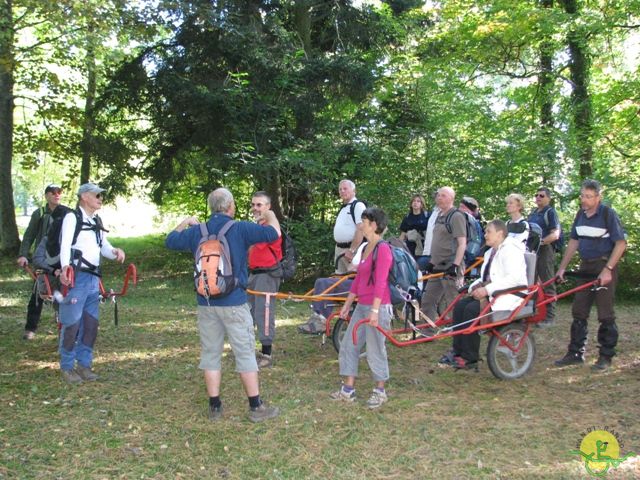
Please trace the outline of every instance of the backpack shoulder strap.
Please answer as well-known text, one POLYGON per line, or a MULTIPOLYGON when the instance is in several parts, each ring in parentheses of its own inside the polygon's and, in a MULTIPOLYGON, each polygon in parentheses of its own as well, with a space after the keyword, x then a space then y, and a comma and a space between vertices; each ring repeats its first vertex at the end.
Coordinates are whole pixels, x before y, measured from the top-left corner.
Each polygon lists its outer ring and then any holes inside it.
POLYGON ((549 228, 550 227, 549 218, 549 213, 552 207, 550 205, 548 206, 547 206, 543 214, 543 218, 546 226, 546 228, 549 228))
POLYGON ((226 235, 226 234, 233 225, 235 222, 235 221, 231 219, 232 220, 227 221, 220 230, 217 235, 218 237, 226 235))
MULTIPOLYGON (((76 242, 79 234, 82 229, 83 218, 82 213, 79 208, 74 208, 76 209, 70 210, 66 213, 73 212, 76 218, 76 224, 72 241, 72 247, 76 242)), ((62 217, 63 221, 66 214, 62 217)))
MULTIPOLYGON (((445 220, 445 224, 448 234, 452 234, 451 218, 452 218, 455 213, 459 213, 465 215, 467 215, 465 213, 456 208, 454 208, 446 215, 445 220)), ((465 219, 467 226, 467 231, 468 229, 468 220, 466 217, 465 219)))
POLYGON ((378 251, 378 246, 385 241, 381 240, 375 245, 373 250, 371 254, 372 258, 372 265, 369 278, 367 284, 368 285, 374 284, 373 283, 373 277, 375 270, 378 251))
POLYGON ((350 214, 354 223, 355 224, 356 224, 355 217, 355 209, 358 203, 365 203, 362 201, 357 199, 350 203, 350 214))
POLYGON ((207 222, 204 222, 199 224, 200 234, 201 232, 201 237, 208 237, 209 235, 208 227, 206 223, 207 222))
POLYGON ((604 219, 605 227, 608 230, 609 219, 610 213, 611 208, 606 205, 603 204, 603 215, 604 219))

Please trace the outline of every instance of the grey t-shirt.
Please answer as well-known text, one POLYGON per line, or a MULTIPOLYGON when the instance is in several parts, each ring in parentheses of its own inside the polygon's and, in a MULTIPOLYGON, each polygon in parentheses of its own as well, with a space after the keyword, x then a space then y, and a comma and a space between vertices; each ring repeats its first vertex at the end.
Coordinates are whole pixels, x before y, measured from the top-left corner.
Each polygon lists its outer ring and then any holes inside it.
POLYGON ((450 234, 445 223, 446 216, 454 209, 453 207, 445 212, 440 212, 436 220, 433 233, 433 240, 431 248, 431 262, 435 267, 436 270, 445 270, 451 266, 455 257, 457 246, 456 238, 461 237, 466 238, 466 221, 465 214, 458 211, 452 214, 450 220, 451 233, 450 234))

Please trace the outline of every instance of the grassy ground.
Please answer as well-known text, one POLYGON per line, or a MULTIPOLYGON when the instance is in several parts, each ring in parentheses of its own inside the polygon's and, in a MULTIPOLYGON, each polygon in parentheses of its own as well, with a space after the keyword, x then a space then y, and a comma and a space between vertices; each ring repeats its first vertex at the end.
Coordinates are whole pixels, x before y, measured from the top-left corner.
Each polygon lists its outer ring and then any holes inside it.
MULTIPOLYGON (((358 402, 354 405, 333 404, 327 395, 339 385, 337 356, 331 345, 321 345, 321 338, 298 335, 295 328, 309 313, 307 304, 278 303, 278 337, 274 348, 277 364, 260 375, 263 397, 282 408, 280 418, 257 426, 246 420, 247 402, 233 368, 233 354, 225 355, 223 389, 225 420, 211 424, 206 417, 206 399, 201 373, 197 368, 199 352, 194 303, 189 282, 190 258, 163 251, 159 237, 143 241, 128 240, 124 247, 139 269, 140 282, 120 304, 120 326, 114 327, 112 305, 102 306, 100 335, 97 343, 95 369, 101 376, 100 382, 71 387, 61 383, 57 366, 56 335, 50 308, 45 309, 40 331, 33 343, 20 340, 30 281, 5 260, 0 267, 0 478, 107 478, 209 478, 238 479, 253 478, 428 479, 501 478, 508 479, 589 478, 581 461, 569 451, 576 449, 589 427, 608 427, 618 432, 623 452, 640 453, 639 393, 640 381, 640 339, 636 305, 619 306, 620 350, 612 371, 597 376, 586 366, 556 370, 550 367, 553 359, 564 353, 568 337, 569 305, 561 305, 558 324, 547 330, 536 332, 538 352, 533 373, 518 382, 497 381, 483 363, 479 373, 453 372, 438 368, 434 363, 449 344, 442 342, 401 349, 389 346, 392 379, 387 386, 391 401, 373 413, 363 406, 371 386, 367 367, 363 363, 358 402)), ((640 478, 640 456, 607 473, 607 478, 640 478)), ((104 284, 119 288, 123 267, 109 267, 104 284)), ((590 349, 589 362, 594 360, 594 348, 590 349)))

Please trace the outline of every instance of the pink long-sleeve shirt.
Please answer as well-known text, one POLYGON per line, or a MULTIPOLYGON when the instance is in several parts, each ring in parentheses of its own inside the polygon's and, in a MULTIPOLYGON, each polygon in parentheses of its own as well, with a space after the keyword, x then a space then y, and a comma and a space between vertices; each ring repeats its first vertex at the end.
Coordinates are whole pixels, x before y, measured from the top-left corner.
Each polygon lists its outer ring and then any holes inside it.
POLYGON ((350 292, 356 295, 360 304, 365 305, 372 305, 375 297, 381 298, 381 304, 391 304, 388 278, 393 259, 390 246, 385 242, 380 242, 377 246, 375 269, 371 277, 374 253, 370 254, 365 260, 361 261, 358 267, 357 273, 350 289, 350 292), (373 281, 369 284, 370 277, 373 281))

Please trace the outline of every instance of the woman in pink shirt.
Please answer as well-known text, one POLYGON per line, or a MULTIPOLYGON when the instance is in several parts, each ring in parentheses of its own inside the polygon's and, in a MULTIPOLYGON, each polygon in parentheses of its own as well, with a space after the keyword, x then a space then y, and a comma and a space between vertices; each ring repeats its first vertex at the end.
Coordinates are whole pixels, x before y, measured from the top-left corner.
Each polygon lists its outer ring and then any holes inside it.
POLYGON ((359 353, 366 344, 367 359, 375 384, 372 395, 366 403, 369 408, 377 408, 386 402, 385 382, 389 379, 388 361, 385 343, 386 338, 375 328, 378 324, 385 329, 389 329, 392 315, 388 278, 393 259, 391 249, 388 243, 382 241, 382 235, 388 224, 387 215, 379 208, 367 208, 362 215, 362 228, 364 235, 368 241, 347 299, 340 313, 340 318, 347 318, 352 304, 357 297, 358 301, 350 321, 341 346, 339 355, 340 375, 344 377, 343 384, 339 390, 331 394, 331 399, 351 402, 355 401, 355 379, 358 374, 359 353), (368 318, 371 322, 358 330, 358 345, 354 345, 351 339, 354 325, 363 318, 368 318))

